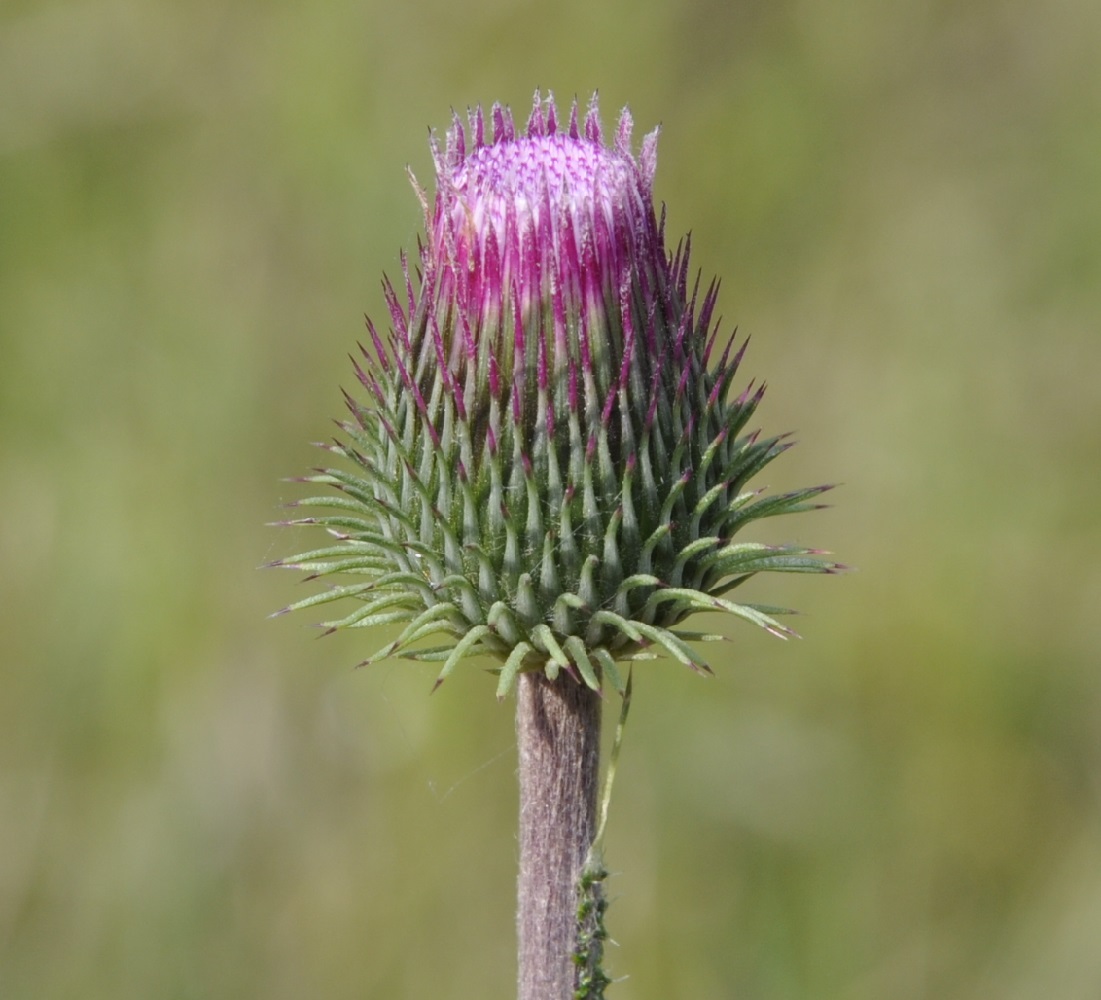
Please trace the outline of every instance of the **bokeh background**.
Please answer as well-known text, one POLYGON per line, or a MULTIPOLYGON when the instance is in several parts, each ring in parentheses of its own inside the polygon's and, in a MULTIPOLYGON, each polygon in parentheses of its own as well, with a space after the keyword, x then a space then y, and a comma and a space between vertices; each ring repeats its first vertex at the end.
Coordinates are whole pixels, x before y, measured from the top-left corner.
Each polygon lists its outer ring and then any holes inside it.
POLYGON ((1094 0, 671 2, 294 3, 287 0, 6 0, 0 14, 0 990, 6 1000, 129 998, 482 998, 512 996, 515 776, 511 705, 494 702, 492 678, 468 668, 431 698, 432 667, 390 663, 355 672, 373 637, 315 639, 304 616, 264 617, 304 592, 293 576, 256 569, 304 540, 264 526, 299 489, 279 480, 319 461, 309 442, 330 435, 364 312, 385 318, 379 281, 415 243, 422 219, 403 168, 431 181, 426 131, 473 103, 503 100, 524 118, 537 85, 565 102, 599 88, 606 128, 628 102, 641 132, 662 124, 657 187, 673 236, 692 229, 697 266, 721 277, 723 324, 753 335, 746 371, 771 383, 759 418, 768 431, 797 430, 800 442, 764 479, 776 489, 840 480, 833 510, 771 525, 772 538, 827 546, 859 571, 840 578, 759 579, 756 599, 803 608, 802 641, 784 643, 735 624, 708 681, 663 661, 640 668, 608 838, 616 1000, 918 1000, 1091 1000, 1101 995, 1101 13, 1094 0))

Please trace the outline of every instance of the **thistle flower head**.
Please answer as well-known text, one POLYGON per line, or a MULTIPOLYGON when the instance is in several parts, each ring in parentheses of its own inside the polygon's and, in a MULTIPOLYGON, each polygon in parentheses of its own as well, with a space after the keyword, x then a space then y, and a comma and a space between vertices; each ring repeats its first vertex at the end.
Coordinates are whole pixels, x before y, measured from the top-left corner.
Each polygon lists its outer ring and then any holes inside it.
POLYGON ((727 611, 781 636, 793 634, 774 617, 783 611, 734 601, 727 594, 761 571, 830 572, 839 568, 814 549, 734 541, 735 533, 758 518, 814 508, 821 486, 767 498, 746 484, 789 444, 744 431, 764 388, 729 396, 745 346, 717 350, 712 317, 718 287, 690 286, 688 242, 670 256, 652 202, 657 132, 647 135, 635 155, 630 114, 623 112, 611 145, 603 141, 595 99, 582 123, 575 102, 566 123, 538 93, 526 130, 517 130, 507 109, 473 110, 467 128, 456 118, 442 148, 433 140, 437 192, 430 210, 423 192, 428 238, 412 271, 403 259, 404 287, 383 283, 393 329, 385 337, 368 321, 371 344, 355 367, 369 405, 348 397, 352 419, 341 425, 346 438, 327 447, 347 464, 306 478, 339 491, 297 502, 333 512, 294 521, 328 527, 333 543, 278 564, 348 579, 285 610, 351 597, 358 605, 349 615, 325 624, 330 630, 397 623, 400 634, 371 659, 395 654, 443 661, 441 680, 466 656, 489 655, 500 665, 499 694, 504 695, 520 670, 564 671, 597 689, 603 675, 622 690, 619 662, 663 652, 700 671, 708 667, 691 643, 710 637, 676 627, 694 611, 727 611), (432 635, 446 637, 445 645, 422 645, 432 635))

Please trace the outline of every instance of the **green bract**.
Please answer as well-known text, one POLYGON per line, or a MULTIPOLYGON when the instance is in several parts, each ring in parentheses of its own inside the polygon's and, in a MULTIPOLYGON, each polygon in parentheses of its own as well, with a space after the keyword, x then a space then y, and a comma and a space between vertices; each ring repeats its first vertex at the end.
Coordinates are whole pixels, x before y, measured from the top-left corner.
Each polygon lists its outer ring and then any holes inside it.
POLYGON ((470 114, 469 131, 456 119, 442 151, 433 144, 438 186, 418 270, 403 264, 404 286, 384 285, 393 328, 385 338, 368 322, 371 344, 356 367, 368 404, 347 398, 352 419, 341 425, 346 438, 326 448, 346 462, 304 479, 336 490, 296 503, 329 511, 286 523, 326 527, 332 544, 276 563, 345 582, 291 605, 290 610, 351 598, 357 606, 328 630, 399 624, 400 634, 370 659, 393 655, 443 661, 440 681, 466 656, 490 656, 499 662, 502 697, 521 670, 564 671, 596 690, 603 675, 622 691, 617 662, 663 652, 696 669, 708 669, 691 642, 715 637, 677 628, 694 611, 726 611, 780 636, 794 634, 774 619, 781 610, 732 600, 729 594, 760 571, 830 572, 840 568, 814 549, 734 541, 739 529, 760 518, 811 509, 825 485, 767 498, 746 484, 789 445, 782 436, 765 438, 745 429, 763 395, 763 387, 728 398, 746 345, 717 349, 712 317, 717 288, 690 287, 687 243, 670 256, 652 202, 657 132, 646 136, 637 157, 631 152, 631 118, 623 111, 612 146, 603 145, 595 102, 580 124, 575 102, 568 122, 560 128, 552 100, 536 104, 523 135, 502 107, 470 114), (431 635, 447 643, 424 646, 431 635))

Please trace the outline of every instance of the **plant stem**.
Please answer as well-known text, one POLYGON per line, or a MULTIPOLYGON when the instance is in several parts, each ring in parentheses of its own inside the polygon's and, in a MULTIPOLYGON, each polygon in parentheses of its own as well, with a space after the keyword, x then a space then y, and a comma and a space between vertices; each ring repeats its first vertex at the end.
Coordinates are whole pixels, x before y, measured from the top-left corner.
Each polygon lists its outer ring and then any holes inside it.
POLYGON ((517 731, 520 791, 519 847, 520 865, 518 888, 519 1000, 571 1000, 578 986, 579 968, 572 957, 578 946, 578 883, 594 836, 599 763, 601 696, 564 673, 552 682, 540 671, 520 676, 517 692, 517 731))

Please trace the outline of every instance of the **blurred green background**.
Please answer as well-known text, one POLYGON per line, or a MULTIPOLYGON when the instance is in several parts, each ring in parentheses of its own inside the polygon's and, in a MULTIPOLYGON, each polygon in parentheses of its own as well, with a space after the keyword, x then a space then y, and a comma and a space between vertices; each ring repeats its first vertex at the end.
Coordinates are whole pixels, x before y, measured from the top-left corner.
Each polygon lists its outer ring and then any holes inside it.
POLYGON ((804 608, 801 642, 782 643, 735 624, 708 681, 664 661, 640 668, 608 840, 616 999, 1069 1000, 1101 997, 1101 222, 1101 6, 1093 2, 752 2, 305 4, 251 0, 5 0, 0 15, 0 990, 4 998, 483 998, 512 996, 515 776, 511 705, 494 702, 492 678, 467 669, 431 698, 432 667, 393 663, 352 671, 377 637, 314 639, 306 616, 264 617, 304 592, 293 576, 255 570, 305 539, 264 527, 299 490, 278 480, 320 460, 308 443, 330 435, 364 312, 386 319, 379 281, 415 243, 422 219, 403 167, 431 181, 426 131, 472 103, 504 100, 524 118, 537 85, 566 101, 599 88, 606 128, 629 102, 640 133, 662 124, 657 188, 673 239, 691 228, 698 267, 723 278, 723 324, 753 335, 746 371, 771 383, 760 423, 801 439, 765 480, 775 489, 841 480, 833 511, 770 524, 771 538, 826 546, 860 571, 838 579, 759 579, 756 599, 804 608))

